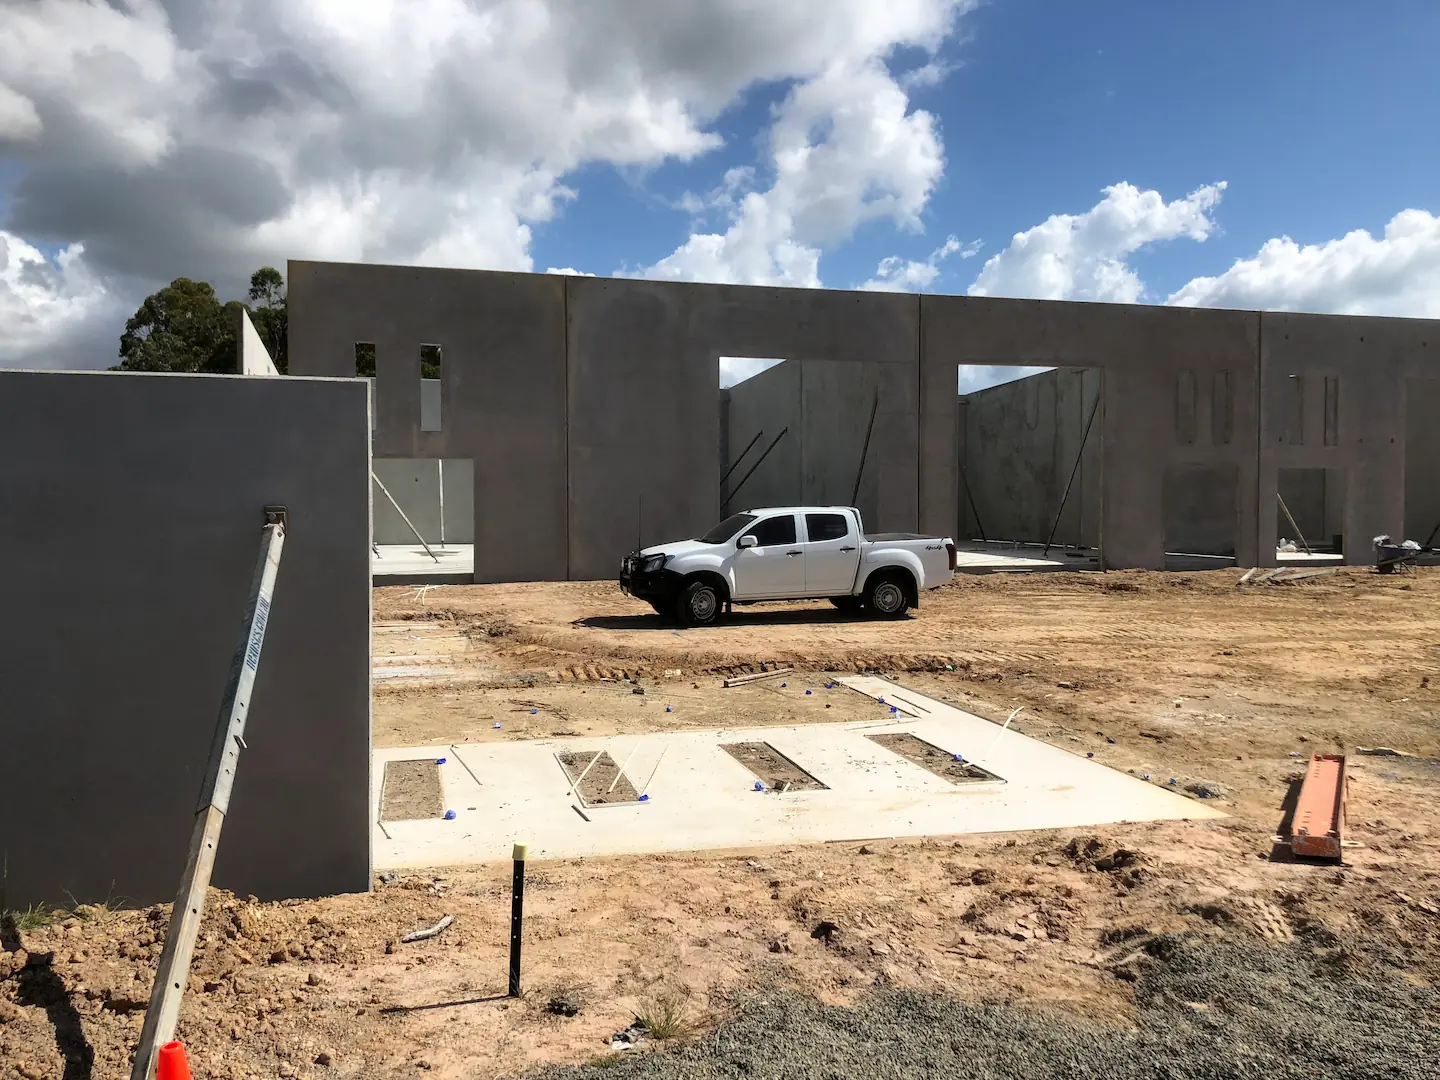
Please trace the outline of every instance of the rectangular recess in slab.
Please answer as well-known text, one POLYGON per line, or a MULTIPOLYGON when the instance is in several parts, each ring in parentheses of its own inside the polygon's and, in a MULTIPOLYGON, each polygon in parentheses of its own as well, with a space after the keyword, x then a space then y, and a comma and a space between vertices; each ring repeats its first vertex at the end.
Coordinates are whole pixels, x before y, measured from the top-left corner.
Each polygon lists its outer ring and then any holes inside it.
POLYGON ((955 755, 909 733, 886 733, 865 736, 870 740, 947 781, 958 784, 991 782, 996 783, 1006 783, 1003 778, 969 762, 955 759, 955 755))
POLYGON ((597 758, 593 751, 570 751, 556 754, 557 759, 565 771, 569 783, 573 786, 577 778, 584 777, 577 793, 586 807, 637 802, 638 794, 628 777, 619 771, 619 767, 608 752, 601 752, 597 758))
POLYGON ((426 820, 441 817, 444 812, 443 798, 438 764, 433 757, 424 759, 396 760, 386 762, 382 787, 380 817, 382 821, 426 820))
POLYGON ((828 786, 766 742, 744 742, 740 743, 721 744, 721 748, 743 765, 772 791, 783 792, 806 790, 828 790, 828 786))

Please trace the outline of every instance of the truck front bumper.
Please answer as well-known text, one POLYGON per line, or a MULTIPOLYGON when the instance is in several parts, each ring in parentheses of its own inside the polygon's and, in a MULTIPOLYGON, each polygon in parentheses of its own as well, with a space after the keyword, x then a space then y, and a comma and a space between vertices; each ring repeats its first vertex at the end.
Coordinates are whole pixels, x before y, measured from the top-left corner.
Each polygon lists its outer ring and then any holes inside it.
POLYGON ((622 592, 659 608, 668 610, 675 604, 682 581, 681 575, 664 568, 648 572, 638 569, 644 561, 632 553, 623 560, 619 581, 619 586, 622 592))

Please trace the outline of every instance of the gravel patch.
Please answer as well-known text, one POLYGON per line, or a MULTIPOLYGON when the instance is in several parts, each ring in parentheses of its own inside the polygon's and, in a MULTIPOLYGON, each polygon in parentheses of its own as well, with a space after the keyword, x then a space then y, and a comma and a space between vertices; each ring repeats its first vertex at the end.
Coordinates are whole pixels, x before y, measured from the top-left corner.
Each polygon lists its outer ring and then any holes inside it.
POLYGON ((600 1076, 703 1080, 738 1077, 822 1080, 858 1077, 1066 1080, 1261 1080, 1323 1076, 1330 1080, 1433 1080, 1440 1057, 1440 992, 1409 983, 1376 960, 1337 948, 1317 951, 1310 943, 1268 945, 1242 940, 1163 938, 1151 941, 1136 987, 1139 1021, 1135 1029, 1114 1029, 1079 1019, 1020 1007, 966 1004, 945 996, 911 991, 878 991, 854 1007, 830 1007, 790 990, 756 993, 738 1002, 734 1014, 717 1031, 679 1046, 535 1074, 548 1080, 584 1080, 600 1076))

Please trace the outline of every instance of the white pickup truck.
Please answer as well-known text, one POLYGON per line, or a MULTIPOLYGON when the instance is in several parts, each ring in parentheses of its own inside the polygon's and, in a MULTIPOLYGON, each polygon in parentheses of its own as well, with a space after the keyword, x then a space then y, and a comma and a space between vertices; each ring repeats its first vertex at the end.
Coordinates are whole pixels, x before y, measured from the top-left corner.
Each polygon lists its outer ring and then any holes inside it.
POLYGON ((856 507, 777 507, 748 510, 729 517, 698 538, 648 547, 624 557, 619 582, 622 592, 648 602, 659 613, 689 627, 713 624, 730 605, 764 601, 827 598, 841 610, 865 611, 876 617, 899 618, 919 603, 919 592, 950 582, 956 568, 956 549, 952 539, 898 533, 865 535, 856 507))

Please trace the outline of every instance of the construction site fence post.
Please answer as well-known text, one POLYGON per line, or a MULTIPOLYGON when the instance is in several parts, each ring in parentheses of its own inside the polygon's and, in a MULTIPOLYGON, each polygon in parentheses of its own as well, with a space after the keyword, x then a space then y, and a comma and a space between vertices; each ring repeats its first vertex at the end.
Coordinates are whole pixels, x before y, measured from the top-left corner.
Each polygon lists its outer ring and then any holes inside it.
POLYGON ((521 959, 525 863, 528 851, 527 845, 516 843, 513 852, 512 903, 508 982, 507 996, 517 998, 521 996, 521 959))

